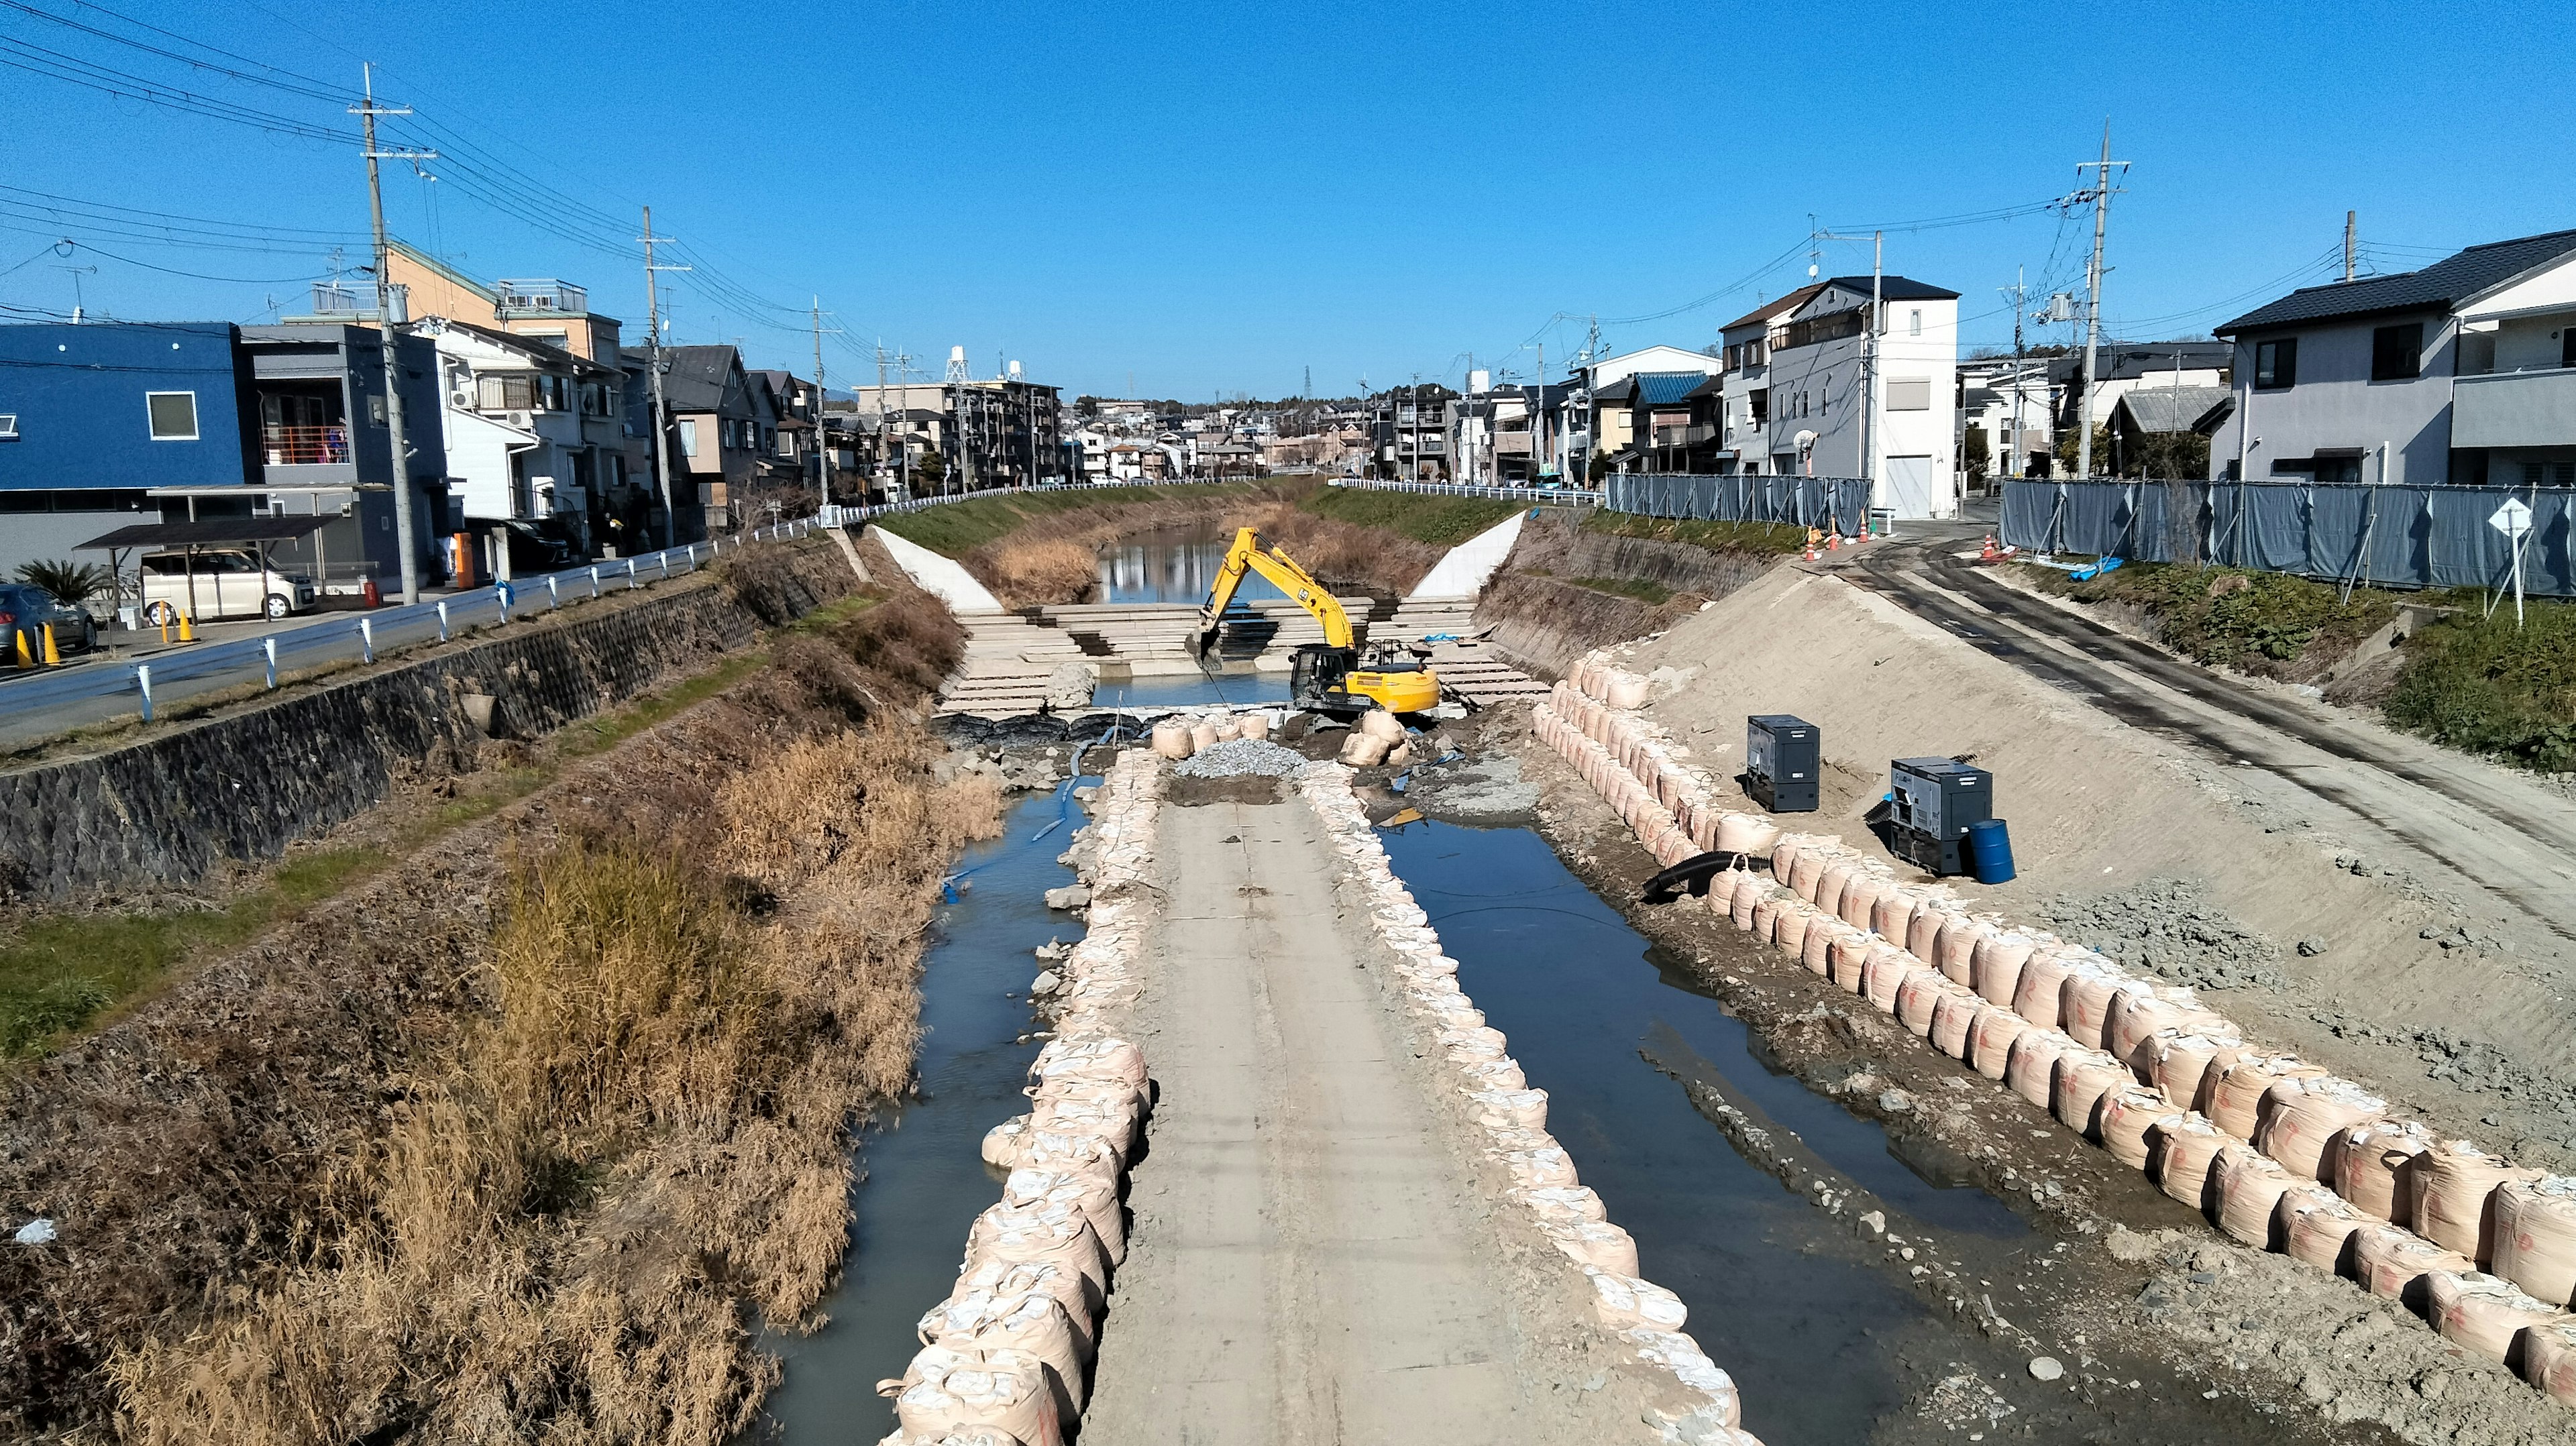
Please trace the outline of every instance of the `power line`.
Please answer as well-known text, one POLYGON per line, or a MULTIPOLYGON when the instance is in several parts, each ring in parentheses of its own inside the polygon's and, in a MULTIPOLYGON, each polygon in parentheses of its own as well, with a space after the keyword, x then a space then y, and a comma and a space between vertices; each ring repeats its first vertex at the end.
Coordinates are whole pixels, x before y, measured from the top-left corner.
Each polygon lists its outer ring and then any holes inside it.
MULTIPOLYGON (((323 88, 325 83, 289 84, 181 54, 13 0, 0 0, 0 6, 23 14, 198 69, 251 84, 257 84, 333 103, 344 103, 353 93, 323 88)), ((100 7, 91 6, 104 14, 180 39, 171 32, 143 24, 100 7)))

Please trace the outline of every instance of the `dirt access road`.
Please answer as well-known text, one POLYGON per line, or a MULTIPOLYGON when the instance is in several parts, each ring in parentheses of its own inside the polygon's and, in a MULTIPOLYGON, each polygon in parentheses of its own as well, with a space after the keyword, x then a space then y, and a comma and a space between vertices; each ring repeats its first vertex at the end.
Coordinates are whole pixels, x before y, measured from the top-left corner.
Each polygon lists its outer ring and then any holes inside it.
POLYGON ((1146 1154, 1133 1171, 1131 1250, 1108 1314, 1084 1436, 1092 1441, 1201 1443, 1498 1441, 1570 1443, 1643 1438, 1632 1414, 1613 1409, 1614 1392, 1570 1389, 1527 1327, 1560 1307, 1521 1282, 1490 1245, 1490 1214, 1373 978, 1377 945, 1360 919, 1340 916, 1329 858, 1310 810, 1285 802, 1166 806, 1160 835, 1168 913, 1147 954, 1137 1029, 1159 1091, 1146 1154))
POLYGON ((2064 606, 2016 589, 1955 555, 1956 541, 1900 541, 1868 553, 1844 574, 1988 653, 2086 700, 2121 721, 2199 751, 2222 764, 2259 770, 2304 797, 2314 822, 2382 858, 2404 858, 2408 870, 2506 930, 2529 937, 2524 953, 2565 960, 2576 939, 2576 805, 2502 768, 2400 734, 2284 688, 2230 677, 2185 661, 2064 606))

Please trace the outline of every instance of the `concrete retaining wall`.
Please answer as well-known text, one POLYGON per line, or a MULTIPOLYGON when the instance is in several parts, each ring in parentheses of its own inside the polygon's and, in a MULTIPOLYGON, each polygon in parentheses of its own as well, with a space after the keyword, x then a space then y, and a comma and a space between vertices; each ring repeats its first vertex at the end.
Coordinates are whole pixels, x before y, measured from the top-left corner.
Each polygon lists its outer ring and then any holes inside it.
POLYGON ((492 697, 490 737, 535 738, 632 697, 666 676, 754 643, 765 625, 788 621, 854 589, 855 573, 832 543, 813 539, 745 557, 743 586, 728 585, 726 573, 681 581, 621 604, 605 603, 534 621, 445 650, 152 735, 102 754, 41 764, 0 775, 0 898, 60 899, 86 892, 189 884, 227 863, 274 859, 292 842, 341 823, 383 800, 398 779, 423 771, 469 770, 485 733, 466 713, 466 694, 492 697))

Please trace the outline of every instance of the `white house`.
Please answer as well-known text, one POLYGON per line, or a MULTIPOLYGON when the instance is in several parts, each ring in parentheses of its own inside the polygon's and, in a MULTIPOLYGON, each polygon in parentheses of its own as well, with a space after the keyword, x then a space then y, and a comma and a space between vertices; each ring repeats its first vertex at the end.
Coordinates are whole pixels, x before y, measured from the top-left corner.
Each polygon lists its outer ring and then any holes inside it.
POLYGON ((1726 356, 1749 373, 1744 387, 1721 395, 1734 455, 1740 469, 1874 479, 1873 501, 1906 519, 1954 516, 1960 491, 1956 460, 1957 293, 1896 275, 1876 279, 1877 315, 1872 317, 1873 277, 1862 275, 1822 280, 1747 315, 1725 329, 1726 356), (1870 364, 1874 329, 1877 362, 1870 364))
POLYGON ((434 336, 440 360, 442 415, 452 496, 461 500, 468 522, 530 521, 561 515, 587 544, 591 510, 606 488, 620 481, 623 453, 616 440, 622 372, 530 337, 510 334, 458 321, 433 319, 422 327, 434 336))
POLYGON ((1713 376, 1721 371, 1721 360, 1707 352, 1659 344, 1603 359, 1583 371, 1583 383, 1589 395, 1589 414, 1579 420, 1586 432, 1575 439, 1576 449, 1601 457, 1616 457, 1635 448, 1640 440, 1632 434, 1631 414, 1624 402, 1604 402, 1605 395, 1626 395, 1620 384, 1639 374, 1713 376))

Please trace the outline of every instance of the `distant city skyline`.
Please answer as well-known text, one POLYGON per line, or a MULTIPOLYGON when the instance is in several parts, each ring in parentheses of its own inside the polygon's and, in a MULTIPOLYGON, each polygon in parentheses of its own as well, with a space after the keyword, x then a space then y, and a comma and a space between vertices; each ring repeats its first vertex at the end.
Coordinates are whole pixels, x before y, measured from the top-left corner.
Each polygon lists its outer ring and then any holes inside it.
POLYGON ((346 105, 364 57, 380 62, 379 97, 420 113, 388 124, 390 148, 440 149, 424 170, 386 161, 387 220, 404 240, 479 278, 562 276, 642 339, 641 204, 699 271, 666 274, 673 341, 742 341, 750 365, 813 370, 809 308, 820 295, 833 384, 873 383, 879 339, 935 378, 957 344, 980 376, 1008 358, 1066 394, 1275 397, 1462 378, 1469 363, 1527 380, 1543 348, 1555 376, 1598 316, 1605 348, 1711 345, 1721 323, 1820 274, 1868 272, 1867 241, 1808 239, 1889 225, 1886 269, 1961 291, 1962 349, 2010 342, 2008 287, 2022 267, 2034 299, 2080 288, 2090 220, 2050 211, 2111 122, 2114 158, 2131 162, 2112 210, 2105 331, 2130 340, 2202 335, 2237 309, 2340 274, 2344 212, 2358 211, 2363 270, 2402 271, 2478 241, 2576 226, 2559 95, 2573 50, 2560 6, 1983 7, 1672 5, 1600 14, 1430 4, 1393 18, 1380 9, 885 6, 828 16, 667 4, 559 14, 526 40, 465 3, 28 4, 82 27, 0 14, 0 126, 21 140, 0 180, 0 318, 262 319, 302 309, 311 281, 367 264, 365 186, 346 105), (193 111, 132 98, 148 82, 193 111))

